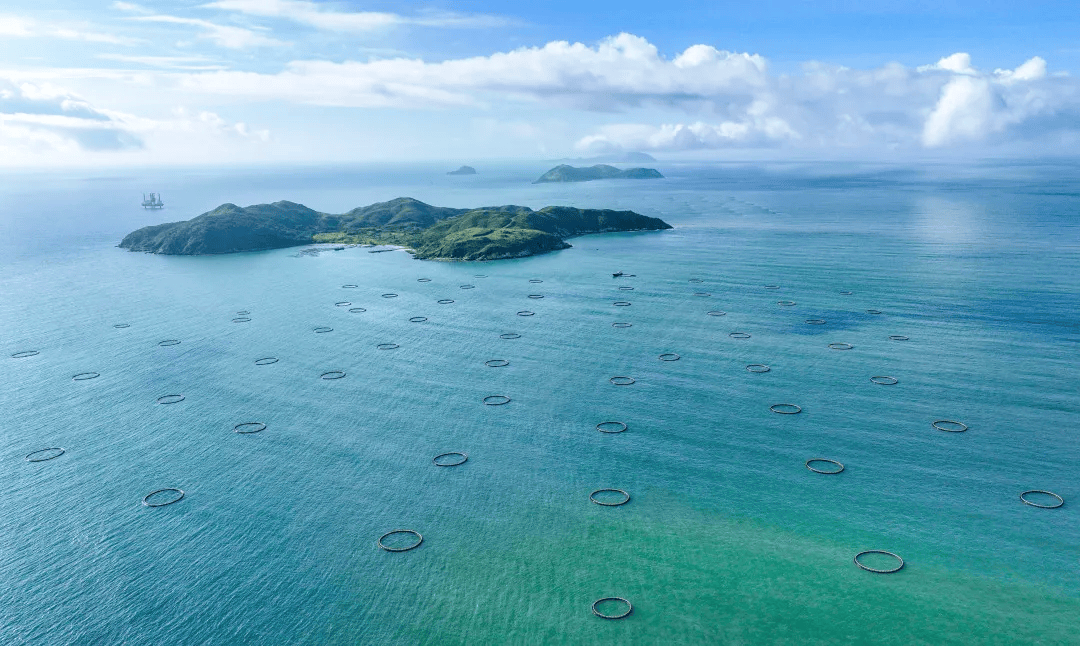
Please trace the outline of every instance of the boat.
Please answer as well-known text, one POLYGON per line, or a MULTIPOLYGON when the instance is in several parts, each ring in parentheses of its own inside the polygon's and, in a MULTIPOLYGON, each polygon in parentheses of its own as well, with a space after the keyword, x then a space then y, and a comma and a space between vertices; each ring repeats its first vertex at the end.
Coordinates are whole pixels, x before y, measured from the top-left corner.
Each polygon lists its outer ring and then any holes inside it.
POLYGON ((622 271, 615 273, 612 274, 613 278, 625 276, 624 272, 620 272, 622 271))
POLYGON ((164 207, 164 204, 159 194, 155 193, 150 193, 148 199, 146 194, 143 194, 143 198, 142 205, 144 209, 160 209, 164 207))

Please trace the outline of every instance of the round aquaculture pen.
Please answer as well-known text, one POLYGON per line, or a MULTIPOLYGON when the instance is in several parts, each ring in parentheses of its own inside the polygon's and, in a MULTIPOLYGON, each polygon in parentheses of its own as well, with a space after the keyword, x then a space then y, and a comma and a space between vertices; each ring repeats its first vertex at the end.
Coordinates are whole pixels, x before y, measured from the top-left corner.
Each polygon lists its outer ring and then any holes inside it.
POLYGON ((617 301, 612 304, 617 307, 627 307, 631 305, 631 303, 627 301, 617 301))
POLYGON ((788 307, 797 305, 795 301, 787 300, 782 300, 777 302, 778 305, 788 307))
POLYGON ((968 430, 968 426, 962 422, 951 420, 937 420, 932 423, 932 427, 939 431, 957 433, 965 432, 968 430))
POLYGON ((130 324, 125 323, 121 323, 119 324, 115 324, 112 326, 116 329, 125 329, 130 327, 130 324))
POLYGON ((716 310, 707 312, 707 315, 712 316, 725 316, 727 312, 723 311, 716 310))
POLYGON ((392 350, 397 349, 401 346, 395 343, 381 343, 376 346, 378 350, 392 350))
POLYGON ((425 322, 428 320, 427 317, 420 316, 410 317, 409 321, 414 323, 425 322))
POLYGON ((455 302, 453 299, 441 299, 436 302, 439 304, 451 304, 455 302))
POLYGON ((811 471, 816 473, 829 475, 838 474, 844 470, 844 465, 836 460, 821 458, 813 458, 805 462, 805 466, 811 471))
POLYGON ((398 529, 386 533, 379 538, 377 542, 378 546, 382 549, 389 552, 402 552, 414 549, 422 543, 423 539, 422 535, 413 530, 405 529, 398 529), (384 543, 383 540, 395 536, 404 536, 407 535, 415 537, 415 542, 404 546, 391 546, 384 543))
POLYGON ((848 343, 844 343, 840 342, 841 343, 831 343, 827 346, 831 349, 836 350, 850 350, 854 348, 854 346, 848 343))
POLYGON ((444 467, 449 467, 458 466, 465 463, 468 458, 467 454, 460 452, 447 452, 434 457, 432 461, 435 466, 444 467), (449 458, 451 461, 439 461, 445 458, 449 458))
POLYGON ((544 297, 543 295, 537 294, 531 294, 527 296, 530 299, 543 299, 544 297))
POLYGON ((32 452, 24 457, 27 462, 42 462, 51 460, 59 457, 66 452, 64 448, 60 447, 49 447, 32 452))
POLYGON ((500 338, 509 340, 512 339, 516 339, 521 338, 522 335, 518 333, 504 333, 500 334, 500 338))
POLYGON ((870 379, 872 383, 879 385, 894 385, 898 384, 898 379, 894 377, 890 376, 872 376, 870 379))
POLYGON ((729 337, 737 339, 748 339, 752 337, 749 333, 741 332, 733 332, 729 334, 729 337))
POLYGON ((170 395, 165 395, 160 397, 156 400, 158 404, 163 404, 165 405, 178 403, 185 400, 185 396, 181 394, 172 394, 170 395))
POLYGON ((858 567, 869 572, 885 574, 894 573, 900 571, 904 566, 904 561, 900 556, 891 552, 880 550, 866 550, 855 555, 854 562, 858 567), (876 568, 866 565, 860 561, 860 558, 867 555, 880 555, 888 557, 896 561, 895 567, 889 568, 876 568))
POLYGON ((258 422, 244 422, 246 423, 241 423, 234 426, 234 432, 240 434, 252 434, 264 431, 267 427, 266 423, 258 422))
POLYGON ((233 324, 234 323, 243 323, 250 322, 252 319, 248 317, 238 317, 232 319, 233 324))
POLYGON ((750 364, 746 366, 746 370, 752 373, 765 373, 770 371, 771 369, 768 365, 762 364, 750 364))
POLYGON ((335 305, 337 307, 346 307, 351 306, 352 302, 343 301, 339 301, 341 302, 336 302, 335 305))
POLYGON ((907 341, 911 338, 910 337, 903 335, 891 335, 890 334, 889 339, 895 341, 907 341))
POLYGON ((614 376, 609 379, 609 382, 617 386, 626 386, 634 384, 637 381, 633 378, 628 376, 614 376))
POLYGON ((811 325, 822 325, 826 323, 827 322, 823 319, 807 319, 804 323, 811 325))
POLYGON ((781 403, 779 404, 774 404, 770 406, 770 410, 775 413, 779 414, 792 415, 801 413, 802 410, 800 406, 789 403, 781 403))
POLYGON ((511 400, 510 397, 503 395, 490 395, 483 398, 483 404, 490 406, 496 406, 508 404, 511 400))
POLYGON ((1020 498, 1023 503, 1027 505, 1043 509, 1054 509, 1060 507, 1064 504, 1064 500, 1059 494, 1044 490, 1029 490, 1020 494, 1020 498), (1037 494, 1048 497, 1053 501, 1046 504, 1027 499, 1030 494, 1037 494))
POLYGON ((320 378, 324 380, 335 380, 343 378, 347 375, 344 371, 334 371, 328 371, 321 374, 320 378))
POLYGON ((662 361, 676 361, 680 359, 680 355, 673 353, 666 353, 659 355, 658 359, 662 361))
POLYGON ((319 327, 313 328, 313 332, 318 333, 327 333, 333 331, 333 328, 324 326, 319 327))
POLYGON ((170 505, 180 501, 185 497, 185 492, 177 488, 163 488, 152 492, 146 495, 142 500, 142 504, 147 507, 160 507, 170 505), (151 499, 160 494, 170 494, 172 496, 156 502, 151 499))
POLYGON ((530 316, 534 316, 535 312, 524 310, 522 311, 518 311, 516 315, 526 317, 530 316))
POLYGON ((628 616, 632 613, 632 604, 626 599, 619 597, 605 597, 593 602, 591 609, 594 615, 603 619, 614 620, 622 619, 628 616), (604 613, 597 607, 601 604, 608 604, 609 602, 619 604, 625 606, 625 611, 614 613, 604 613))
POLYGON ((632 324, 628 322, 614 322, 611 327, 616 328, 623 329, 632 327, 632 324))
POLYGON ((616 434, 624 432, 629 428, 626 423, 619 421, 604 421, 596 425, 596 430, 602 433, 612 434, 616 434))
POLYGON ((387 298, 394 298, 398 297, 398 294, 394 293, 385 293, 380 295, 382 296, 380 297, 387 298))
POLYGON ((485 361, 485 366, 495 368, 500 367, 504 367, 509 365, 509 361, 504 359, 493 359, 485 361))
POLYGON ((172 346, 180 344, 181 342, 180 340, 172 339, 167 340, 159 341, 158 346, 165 347, 172 346))
POLYGON ((279 361, 279 359, 275 357, 265 357, 256 360, 254 365, 261 366, 270 365, 279 361))
POLYGON ((99 377, 101 373, 93 372, 86 372, 82 373, 79 373, 73 376, 71 380, 77 381, 81 381, 94 379, 99 377))
POLYGON ((354 307, 347 310, 351 313, 362 313, 367 311, 365 308, 361 307, 354 307))

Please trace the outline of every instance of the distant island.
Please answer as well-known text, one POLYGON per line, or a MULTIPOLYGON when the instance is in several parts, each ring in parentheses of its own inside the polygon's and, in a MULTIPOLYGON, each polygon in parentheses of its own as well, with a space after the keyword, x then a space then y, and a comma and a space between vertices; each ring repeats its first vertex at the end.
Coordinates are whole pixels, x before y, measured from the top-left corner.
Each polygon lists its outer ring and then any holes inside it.
POLYGON ((126 235, 118 246, 129 250, 174 255, 218 254, 273 249, 320 243, 396 245, 409 249, 416 258, 472 261, 524 257, 571 247, 564 238, 593 233, 672 229, 665 221, 629 211, 548 207, 535 211, 527 207, 513 205, 467 209, 435 207, 411 198, 401 198, 358 208, 339 215, 320 213, 300 204, 286 201, 242 207, 226 203, 191 220, 145 227, 126 235))
POLYGON ((646 179, 663 178, 663 175, 654 169, 642 168, 619 169, 605 164, 599 164, 588 167, 575 167, 563 164, 551 169, 533 183, 566 182, 579 182, 603 179, 646 179))
POLYGON ((478 173, 475 168, 465 165, 464 165, 456 170, 447 172, 446 175, 474 175, 478 173))

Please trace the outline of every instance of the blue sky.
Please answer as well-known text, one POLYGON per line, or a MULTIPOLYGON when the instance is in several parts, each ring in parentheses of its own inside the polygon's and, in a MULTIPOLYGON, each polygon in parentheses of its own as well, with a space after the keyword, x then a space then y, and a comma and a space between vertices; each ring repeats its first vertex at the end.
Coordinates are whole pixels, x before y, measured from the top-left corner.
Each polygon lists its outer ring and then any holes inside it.
POLYGON ((549 158, 643 150, 666 158, 854 158, 880 160, 932 157, 1029 156, 1069 153, 1080 140, 1080 89, 1075 78, 1080 62, 1080 12, 1066 2, 850 2, 516 2, 320 2, 308 0, 207 0, 172 2, 89 1, 0 4, 0 165, 116 164, 292 161, 315 162, 427 159, 549 158))

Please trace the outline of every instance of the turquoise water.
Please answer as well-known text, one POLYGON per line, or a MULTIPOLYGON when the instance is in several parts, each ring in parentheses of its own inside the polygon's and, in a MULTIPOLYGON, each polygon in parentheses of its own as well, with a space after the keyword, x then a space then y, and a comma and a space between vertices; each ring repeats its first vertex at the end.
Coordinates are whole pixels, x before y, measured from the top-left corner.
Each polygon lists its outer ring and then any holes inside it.
POLYGON ((564 643, 1080 643, 1080 555, 1077 351, 1080 346, 1080 166, 1048 163, 904 169, 857 166, 665 166, 658 182, 531 186, 546 165, 518 165, 468 178, 446 178, 443 166, 144 172, 122 176, 12 174, 0 186, 0 411, 0 642, 7 644, 564 643), (359 248, 299 258, 294 250, 195 258, 133 254, 114 248, 124 233, 143 224, 187 218, 227 201, 242 204, 289 199, 332 212, 402 195, 446 206, 566 204, 631 209, 666 219, 674 231, 581 237, 567 250, 535 258, 474 264, 420 262, 399 251, 373 254, 359 248), (876 575, 855 568, 851 557, 867 548, 893 551, 907 563, 896 575, 876 575), (376 548, 378 536, 399 527, 417 530, 425 541, 413 552, 389 553, 376 548), (593 617, 589 604, 606 595, 632 600, 634 613, 616 623, 593 617), (1030 488, 1055 491, 1067 504, 1051 511, 1020 504, 1019 493, 1030 488), (163 487, 181 487, 187 496, 174 506, 145 508, 141 497, 163 487), (593 505, 588 493, 599 488, 623 488, 632 498, 621 508, 593 505), (814 475, 803 464, 816 456, 838 460, 847 468, 838 476, 814 475), (137 207, 140 192, 164 192, 168 210, 150 214, 137 207), (460 467, 435 468, 431 457, 452 450, 469 454, 460 467), (24 455, 54 445, 68 451, 56 460, 28 464, 24 455), (962 420, 971 430, 955 435, 930 428, 937 419, 962 420), (593 427, 602 420, 623 420, 627 433, 600 434, 593 427), (265 422, 263 433, 236 435, 234 424, 265 422), (775 403, 798 403, 798 416, 770 413, 775 403), (505 406, 483 406, 491 393, 512 398, 505 406), (895 387, 871 384, 874 375, 895 376, 895 387), (156 404, 166 394, 184 394, 180 404, 156 404), (633 376, 633 386, 612 386, 615 375, 633 376), (347 372, 339 381, 318 378, 331 369, 347 372), (769 364, 771 372, 750 374, 751 363, 769 364))

